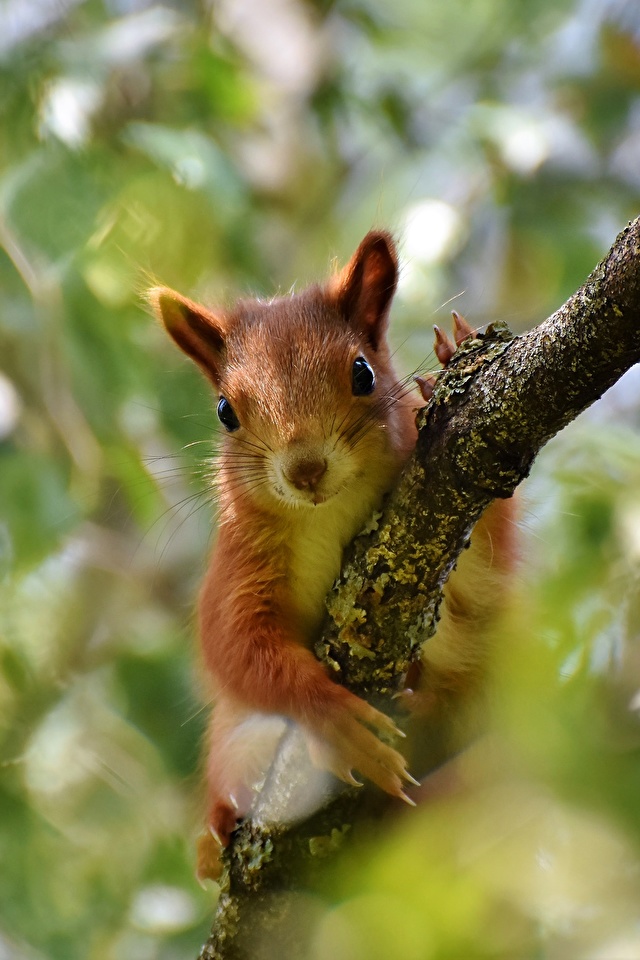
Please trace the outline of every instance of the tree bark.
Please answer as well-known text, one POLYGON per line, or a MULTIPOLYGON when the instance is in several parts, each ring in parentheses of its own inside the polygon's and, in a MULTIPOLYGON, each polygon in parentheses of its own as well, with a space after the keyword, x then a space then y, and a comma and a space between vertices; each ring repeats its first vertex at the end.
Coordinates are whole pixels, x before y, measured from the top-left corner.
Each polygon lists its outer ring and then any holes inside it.
MULTIPOLYGON (((611 386, 627 369, 640 360, 640 217, 627 226, 581 288, 559 310, 533 330, 516 338, 498 323, 462 346, 440 377, 431 402, 419 413, 420 439, 397 488, 369 532, 357 538, 345 554, 342 574, 327 600, 328 615, 316 653, 333 669, 335 679, 387 710, 418 648, 433 633, 443 586, 481 513, 495 497, 509 497, 524 477, 541 447, 611 386)), ((346 844, 350 828, 376 811, 376 791, 332 786, 310 767, 302 737, 293 730, 285 737, 251 817, 240 827, 226 856, 228 865, 211 937, 203 947, 198 960, 258 960, 263 956, 302 957, 307 916, 300 908, 299 886, 312 886, 330 858, 346 844), (315 795, 315 811, 304 815, 310 791, 315 795)))

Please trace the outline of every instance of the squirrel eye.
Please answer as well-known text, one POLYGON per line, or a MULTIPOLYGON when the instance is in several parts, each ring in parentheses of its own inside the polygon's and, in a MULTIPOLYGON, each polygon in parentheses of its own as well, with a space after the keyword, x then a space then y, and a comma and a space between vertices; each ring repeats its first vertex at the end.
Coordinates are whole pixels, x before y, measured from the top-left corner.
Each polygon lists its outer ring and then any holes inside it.
POLYGON ((232 432, 236 430, 240 427, 240 423, 231 405, 226 398, 220 397, 217 407, 217 415, 220 421, 228 432, 232 432))
POLYGON ((364 357, 359 357, 353 362, 352 375, 352 391, 355 396, 362 396, 371 394, 375 387, 375 375, 373 370, 364 357))

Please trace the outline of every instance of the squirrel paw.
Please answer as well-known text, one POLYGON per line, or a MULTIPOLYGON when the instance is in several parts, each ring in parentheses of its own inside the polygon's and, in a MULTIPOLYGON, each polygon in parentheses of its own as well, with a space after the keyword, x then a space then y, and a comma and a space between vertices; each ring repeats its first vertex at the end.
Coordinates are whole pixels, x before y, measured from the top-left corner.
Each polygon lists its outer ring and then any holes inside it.
MULTIPOLYGON (((477 331, 472 328, 464 317, 456 311, 452 310, 454 341, 438 326, 434 325, 435 340, 434 349, 437 358, 442 366, 446 367, 454 355, 457 349, 466 339, 476 337, 477 331)), ((436 378, 433 374, 426 376, 415 376, 414 379, 424 400, 428 402, 433 394, 436 383, 436 378)))
POLYGON ((455 343, 450 339, 448 335, 437 326, 434 326, 435 340, 434 349, 437 357, 442 366, 446 366, 450 361, 457 349, 466 339, 475 337, 476 333, 463 316, 454 310, 452 313, 455 343))
POLYGON ((366 724, 381 734, 388 736, 404 736, 391 719, 359 698, 354 698, 349 704, 325 719, 321 726, 320 736, 313 735, 308 738, 313 762, 329 771, 349 785, 360 786, 360 782, 354 777, 353 770, 370 780, 387 793, 410 804, 414 803, 403 791, 407 783, 417 783, 408 771, 405 758, 397 750, 381 741, 378 736, 362 724, 366 724))
POLYGON ((209 829, 202 833, 198 839, 196 849, 196 878, 204 888, 206 880, 218 880, 222 872, 222 854, 224 847, 217 835, 209 829))
POLYGON ((207 879, 217 880, 222 872, 221 854, 228 845, 232 834, 236 828, 240 819, 244 816, 250 804, 249 793, 243 788, 239 788, 238 793, 240 803, 233 794, 229 794, 225 799, 217 799, 212 802, 209 810, 207 827, 197 841, 197 858, 196 877, 200 883, 207 879))

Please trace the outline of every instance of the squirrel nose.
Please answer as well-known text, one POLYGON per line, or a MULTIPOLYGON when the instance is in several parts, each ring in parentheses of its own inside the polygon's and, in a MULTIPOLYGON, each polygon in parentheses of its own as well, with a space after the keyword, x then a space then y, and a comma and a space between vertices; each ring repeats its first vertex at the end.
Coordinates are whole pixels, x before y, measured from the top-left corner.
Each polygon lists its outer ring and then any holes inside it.
POLYGON ((293 463, 286 471, 287 478, 298 490, 314 490, 320 480, 326 472, 327 468, 327 461, 323 458, 315 459, 303 459, 293 463))

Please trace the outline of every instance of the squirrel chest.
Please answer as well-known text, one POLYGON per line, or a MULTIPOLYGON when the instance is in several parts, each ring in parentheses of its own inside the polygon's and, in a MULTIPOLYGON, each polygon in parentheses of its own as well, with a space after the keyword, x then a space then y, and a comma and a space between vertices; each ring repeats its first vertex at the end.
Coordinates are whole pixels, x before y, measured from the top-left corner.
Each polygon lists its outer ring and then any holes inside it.
POLYGON ((298 511, 288 526, 287 550, 287 570, 292 610, 302 634, 308 643, 312 643, 324 617, 326 597, 340 571, 343 549, 364 526, 379 503, 382 491, 377 491, 366 477, 357 479, 332 502, 304 512, 298 511))

